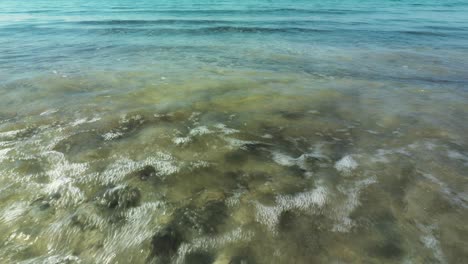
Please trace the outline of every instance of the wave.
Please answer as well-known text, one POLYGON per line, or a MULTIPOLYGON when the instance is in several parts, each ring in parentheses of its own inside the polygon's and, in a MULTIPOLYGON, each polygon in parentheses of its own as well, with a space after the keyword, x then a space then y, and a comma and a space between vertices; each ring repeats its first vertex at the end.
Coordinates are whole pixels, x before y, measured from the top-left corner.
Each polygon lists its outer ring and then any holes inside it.
POLYGON ((444 33, 432 31, 424 31, 410 30, 406 30, 404 31, 396 31, 399 33, 411 35, 429 36, 432 36, 445 37, 450 35, 444 33))
POLYGON ((159 19, 157 20, 101 20, 79 21, 73 23, 84 25, 142 25, 165 24, 203 24, 224 23, 231 23, 235 21, 221 20, 204 20, 182 19, 159 19))
POLYGON ((153 29, 135 28, 121 27, 115 28, 97 29, 105 34, 122 33, 140 33, 155 34, 171 34, 175 33, 190 34, 200 34, 223 33, 298 33, 327 32, 331 32, 331 30, 310 28, 292 27, 272 28, 274 27, 259 27, 227 26, 214 26, 212 27, 205 27, 188 29, 184 28, 161 28, 153 29))
MULTIPOLYGON (((380 12, 379 10, 345 9, 313 9, 291 8, 267 8, 245 9, 130 9, 122 8, 117 9, 111 8, 106 10, 99 10, 99 14, 171 14, 188 15, 192 14, 229 15, 258 14, 262 15, 267 14, 285 14, 292 15, 290 13, 310 15, 314 14, 321 15, 339 15, 360 14, 364 14, 380 12)), ((95 11, 74 10, 72 11, 63 11, 64 14, 72 15, 76 14, 77 15, 95 13, 95 11)))

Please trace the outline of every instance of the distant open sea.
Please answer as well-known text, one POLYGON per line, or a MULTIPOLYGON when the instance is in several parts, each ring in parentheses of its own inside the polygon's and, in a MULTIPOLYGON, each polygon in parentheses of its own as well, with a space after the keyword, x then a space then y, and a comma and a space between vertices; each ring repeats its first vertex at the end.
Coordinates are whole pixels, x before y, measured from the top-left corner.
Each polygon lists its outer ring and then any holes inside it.
POLYGON ((468 1, 364 0, 333 1, 203 0, 160 1, 140 0, 0 0, 0 263, 214 263, 218 264, 329 263, 467 263, 468 254, 468 1))

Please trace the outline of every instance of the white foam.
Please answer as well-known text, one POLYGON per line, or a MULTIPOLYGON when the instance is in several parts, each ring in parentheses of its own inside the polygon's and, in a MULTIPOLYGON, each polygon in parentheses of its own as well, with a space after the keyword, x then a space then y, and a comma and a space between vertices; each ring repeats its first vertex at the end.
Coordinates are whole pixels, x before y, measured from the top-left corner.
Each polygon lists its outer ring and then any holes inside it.
POLYGON ((76 264, 82 263, 82 262, 79 257, 75 256, 70 253, 71 254, 61 254, 42 256, 18 262, 18 264, 35 264, 40 263, 47 264, 68 263, 78 263, 76 264))
POLYGON ((310 191, 296 194, 294 195, 280 195, 276 197, 276 204, 273 206, 266 206, 258 202, 255 203, 256 211, 256 218, 257 222, 261 223, 267 226, 272 232, 276 233, 276 227, 279 221, 279 217, 283 211, 291 210, 293 209, 308 212, 313 212, 318 209, 322 208, 327 202, 328 191, 324 186, 320 186, 310 191))
POLYGON ((227 137, 223 137, 224 140, 229 144, 228 146, 233 149, 246 149, 246 146, 249 145, 261 143, 257 141, 252 141, 242 140, 234 138, 227 137))
POLYGON ((322 144, 318 143, 320 144, 315 144, 311 149, 310 147, 310 152, 302 154, 302 155, 297 158, 292 157, 280 152, 275 152, 277 151, 272 152, 273 157, 273 161, 280 165, 285 166, 292 166, 296 165, 300 167, 301 169, 306 170, 308 169, 306 163, 309 158, 314 158, 312 159, 318 160, 322 162, 329 162, 330 160, 327 156, 323 155, 321 150, 322 146, 322 144))
POLYGON ((1 213, 0 218, 0 222, 2 222, 8 224, 12 224, 19 218, 27 212, 28 208, 28 203, 24 202, 18 202, 14 203, 8 207, 4 208, 4 209, 1 213))
MULTIPOLYGON (((104 230, 108 224, 108 220, 100 215, 100 210, 91 203, 84 203, 79 207, 73 215, 73 217, 77 217, 79 219, 80 223, 88 227, 97 228, 101 230, 104 230)), ((55 229, 50 229, 56 232, 55 234, 62 232, 62 229, 70 228, 66 225, 72 224, 70 223, 69 219, 60 221, 64 224, 58 224, 55 229)))
POLYGON ((238 133, 241 131, 234 129, 227 127, 225 124, 219 123, 214 126, 214 127, 220 130, 223 134, 228 135, 238 133))
POLYGON ((189 132, 187 136, 183 137, 176 137, 172 139, 172 143, 173 142, 177 145, 184 145, 192 141, 194 137, 200 136, 213 133, 215 132, 211 130, 208 127, 204 126, 197 126, 199 127, 192 128, 189 132))
POLYGON ((211 164, 209 162, 205 161, 192 161, 194 162, 190 162, 189 166, 191 170, 193 170, 203 168, 207 168, 211 166, 211 164))
POLYGON ((353 159, 351 155, 346 155, 348 156, 345 156, 341 159, 335 163, 335 169, 344 174, 344 175, 348 175, 354 170, 358 167, 358 163, 353 159))
POLYGON ((448 150, 447 152, 447 156, 452 159, 458 160, 465 161, 464 165, 467 166, 468 166, 468 156, 465 155, 457 151, 453 150, 448 150))
POLYGON ((189 135, 192 136, 199 136, 212 133, 214 132, 212 131, 205 126, 199 126, 190 130, 189 135))
POLYGON ((124 177, 130 173, 149 165, 155 167, 157 172, 157 176, 164 177, 172 174, 178 172, 180 168, 174 158, 170 155, 162 152, 158 152, 149 157, 144 160, 140 161, 135 161, 130 159, 126 157, 117 157, 116 161, 108 166, 104 172, 95 177, 89 180, 95 180, 99 181, 104 184, 117 183, 121 181, 124 177))
POLYGON ((104 140, 109 141, 117 138, 123 135, 123 133, 121 132, 109 132, 103 135, 102 136, 104 140))
POLYGON ((53 114, 59 111, 57 110, 59 109, 50 109, 45 111, 41 113, 40 112, 40 116, 44 116, 53 114))
POLYGON ((174 143, 177 145, 184 145, 192 141, 192 138, 190 137, 175 137, 177 138, 173 138, 172 141, 174 143))
POLYGON ((28 129, 17 129, 19 130, 14 130, 10 131, 0 132, 0 139, 10 139, 14 137, 20 133, 21 133, 27 130, 28 129))
POLYGON ((331 231, 338 232, 348 232, 354 225, 353 221, 349 217, 352 212, 360 205, 359 196, 361 190, 366 187, 372 184, 377 182, 375 178, 371 177, 366 179, 355 182, 353 184, 351 187, 344 186, 342 185, 338 187, 338 190, 343 193, 347 196, 345 202, 340 205, 333 208, 334 213, 335 213, 334 217, 336 222, 333 227, 331 231))
POLYGON ((450 188, 449 189, 448 185, 433 175, 429 173, 422 173, 424 177, 425 177, 431 181, 439 186, 440 190, 446 198, 447 199, 454 204, 458 206, 460 206, 466 209, 468 208, 468 195, 465 194, 467 193, 458 193, 450 188))
POLYGON ((0 149, 0 162, 2 162, 4 160, 8 159, 8 153, 14 148, 7 148, 3 149, 0 149))
POLYGON ((221 235, 215 236, 200 237, 193 240, 189 243, 184 243, 179 247, 178 252, 178 256, 175 262, 180 264, 184 263, 186 255, 192 252, 203 250, 209 250, 216 249, 221 247, 225 247, 228 245, 238 243, 244 243, 250 241, 254 235, 253 232, 248 231, 244 231, 240 228, 237 228, 229 232, 221 235))
POLYGON ((153 202, 149 203, 145 203, 138 207, 131 208, 124 214, 125 220, 125 224, 113 232, 104 240, 103 249, 96 259, 99 259, 98 263, 116 263, 116 253, 122 252, 123 250, 140 248, 144 242, 148 240, 154 233, 153 225, 152 224, 155 218, 164 216, 166 213, 165 204, 158 202, 153 202))
POLYGON ((377 163, 388 163, 389 161, 389 159, 385 156, 390 153, 389 151, 382 149, 378 149, 376 154, 371 158, 371 161, 377 163))
POLYGON ((47 185, 46 183, 44 190, 47 194, 52 195, 59 193, 61 195, 57 202, 57 205, 68 206, 73 204, 75 205, 80 203, 85 200, 84 192, 79 189, 76 185, 77 180, 78 180, 86 175, 89 168, 89 165, 85 163, 70 163, 65 157, 63 153, 54 151, 50 151, 42 154, 45 155, 48 160, 51 167, 45 174, 49 177, 50 181, 47 185))
POLYGON ((128 117, 127 114, 124 114, 120 116, 120 118, 119 123, 122 124, 129 123, 127 122, 134 121, 140 121, 140 124, 144 122, 144 121, 141 115, 138 114, 133 116, 128 117))
MULTIPOLYGON (((16 143, 15 141, 0 141, 0 148, 3 148, 10 147, 16 143)), ((1 157, 1 153, 0 155, 1 157)))
POLYGON ((285 154, 278 152, 273 152, 273 160, 278 164, 284 166, 292 166, 297 164, 297 159, 294 158, 285 154))
POLYGON ((421 224, 417 224, 418 228, 425 234, 420 237, 420 241, 424 244, 424 246, 432 251, 435 258, 441 263, 447 263, 446 259, 439 242, 435 237, 433 234, 433 230, 437 228, 434 226, 425 226, 421 224))
POLYGON ((78 119, 72 122, 70 125, 74 127, 74 126, 78 126, 79 125, 87 122, 87 118, 81 118, 83 119, 78 119))
POLYGON ((89 123, 93 123, 98 121, 102 118, 98 117, 93 117, 95 118, 89 118, 91 119, 85 118, 78 119, 74 121, 71 123, 69 124, 73 127, 83 124, 89 123))
POLYGON ((318 186, 317 188, 311 191, 307 192, 300 193, 295 195, 281 195, 277 197, 277 203, 282 207, 286 209, 293 209, 291 208, 302 210, 307 210, 317 207, 322 207, 326 204, 327 192, 326 188, 322 186, 318 186))
POLYGON ((244 192, 240 191, 242 192, 236 192, 231 196, 226 199, 226 202, 227 206, 232 207, 234 207, 240 204, 240 200, 244 192))
POLYGON ((202 114, 199 112, 192 112, 191 117, 190 115, 189 120, 196 123, 197 121, 198 123, 199 116, 202 114))

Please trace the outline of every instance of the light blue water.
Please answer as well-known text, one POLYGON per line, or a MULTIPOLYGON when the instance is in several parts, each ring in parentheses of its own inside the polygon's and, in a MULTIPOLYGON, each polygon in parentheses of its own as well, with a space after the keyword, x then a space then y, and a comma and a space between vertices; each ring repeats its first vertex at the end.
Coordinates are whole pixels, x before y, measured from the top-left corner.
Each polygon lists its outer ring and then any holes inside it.
POLYGON ((466 65, 465 55, 468 42, 468 4, 463 1, 252 1, 120 1, 4 1, 0 2, 1 24, 0 60, 3 74, 8 80, 19 74, 60 69, 66 71, 80 71, 106 69, 126 69, 133 67, 144 69, 153 63, 186 64, 196 64, 213 66, 314 72, 385 77, 398 77, 402 75, 431 77, 431 73, 423 71, 413 74, 398 69, 406 61, 383 61, 381 66, 375 65, 372 59, 363 59, 357 63, 340 63, 330 62, 334 56, 353 52, 358 56, 386 54, 392 55, 399 51, 413 61, 418 59, 423 64, 434 64, 451 72, 445 79, 467 80, 463 70, 466 65), (291 61, 286 64, 275 58, 280 55, 291 57, 291 61))
POLYGON ((468 184, 467 179, 468 155, 468 1, 389 1, 385 0, 313 1, 243 1, 58 0, 0 1, 0 263, 399 263, 464 263, 468 258, 468 184))

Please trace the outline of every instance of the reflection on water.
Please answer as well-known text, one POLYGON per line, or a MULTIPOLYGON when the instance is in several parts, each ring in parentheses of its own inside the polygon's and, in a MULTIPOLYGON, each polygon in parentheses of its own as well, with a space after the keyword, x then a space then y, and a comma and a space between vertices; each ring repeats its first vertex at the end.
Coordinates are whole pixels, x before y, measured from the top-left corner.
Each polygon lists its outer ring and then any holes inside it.
POLYGON ((108 5, 90 2, 79 6, 75 0, 45 9, 47 1, 17 5, 8 1, 0 3, 0 44, 0 210, 0 263, 9 263, 377 263, 462 263, 468 259, 468 199, 466 173, 468 163, 466 46, 466 18, 458 13, 468 7, 462 3, 448 5, 432 2, 415 6, 407 0, 385 4, 369 1, 351 4, 307 3, 301 6, 260 1, 254 4, 230 5, 228 0, 208 9, 212 2, 185 3, 180 8, 167 3, 161 7, 147 1, 108 5), (444 10, 452 16, 432 16, 436 10, 444 10), (446 27, 435 27, 445 19, 446 27))

